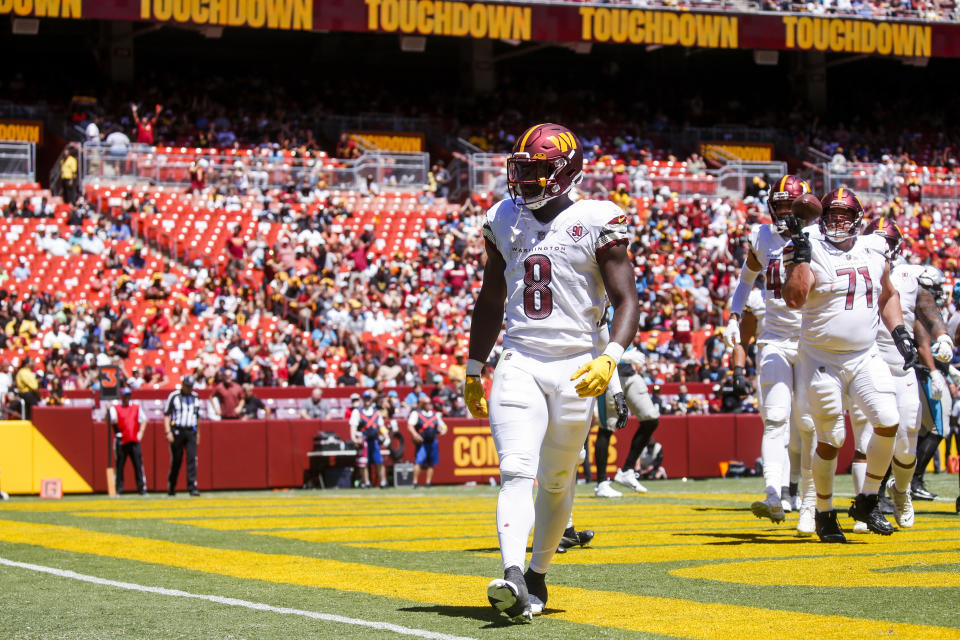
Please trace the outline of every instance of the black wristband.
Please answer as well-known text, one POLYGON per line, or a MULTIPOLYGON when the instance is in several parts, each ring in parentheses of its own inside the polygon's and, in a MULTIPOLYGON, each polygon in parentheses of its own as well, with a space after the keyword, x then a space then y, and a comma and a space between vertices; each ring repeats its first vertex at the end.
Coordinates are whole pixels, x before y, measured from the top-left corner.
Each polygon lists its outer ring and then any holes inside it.
POLYGON ((740 366, 735 366, 733 370, 733 372, 735 376, 739 376, 744 375, 744 368, 740 366))

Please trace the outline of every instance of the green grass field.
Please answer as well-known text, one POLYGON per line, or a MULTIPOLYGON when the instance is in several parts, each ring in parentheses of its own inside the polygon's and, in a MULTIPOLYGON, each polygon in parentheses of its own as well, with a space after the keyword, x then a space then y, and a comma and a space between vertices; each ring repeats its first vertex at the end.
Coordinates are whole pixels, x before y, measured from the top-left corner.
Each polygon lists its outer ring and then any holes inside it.
MULTIPOLYGON (((199 497, 69 497, 59 501, 18 498, 0 504, 0 593, 4 593, 0 638, 342 638, 458 637, 475 638, 803 638, 960 638, 960 516, 954 515, 957 476, 928 476, 928 487, 945 497, 937 502, 917 502, 917 526, 889 537, 850 534, 851 520, 840 517, 851 544, 825 545, 795 536, 796 513, 779 527, 752 517, 748 504, 758 496, 759 479, 649 482, 650 494, 606 501, 594 497, 590 486, 579 486, 574 512, 577 527, 596 530, 593 546, 558 556, 547 578, 551 588, 547 611, 530 625, 511 626, 486 604, 485 585, 501 573, 494 523, 496 488, 486 487, 407 490, 209 493, 199 497)), ((838 506, 849 505, 849 477, 840 477, 838 506)))

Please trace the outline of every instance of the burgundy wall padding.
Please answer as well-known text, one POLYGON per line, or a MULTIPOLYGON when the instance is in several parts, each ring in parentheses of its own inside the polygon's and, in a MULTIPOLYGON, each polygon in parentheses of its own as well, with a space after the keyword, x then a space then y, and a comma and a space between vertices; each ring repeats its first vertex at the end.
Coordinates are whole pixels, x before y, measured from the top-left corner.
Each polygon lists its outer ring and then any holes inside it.
MULTIPOLYGON (((321 430, 334 432, 345 440, 349 440, 349 426, 345 420, 321 422, 315 420, 206 421, 200 424, 201 441, 198 451, 198 485, 201 490, 220 489, 299 487, 304 482, 314 435, 321 430)), ((760 454, 762 427, 759 415, 664 416, 654 436, 664 447, 664 466, 670 477, 717 477, 721 460, 740 459, 750 468, 760 454)), ((49 407, 36 407, 33 423, 96 491, 106 491, 105 470, 107 466, 107 428, 105 423, 92 423, 89 409, 49 407)), ((148 490, 164 492, 171 458, 161 422, 150 422, 142 444, 148 490)), ((440 438, 440 462, 433 480, 437 483, 487 482, 490 472, 479 472, 474 476, 454 473, 454 434, 440 438)), ((624 461, 637 426, 636 418, 631 418, 627 428, 616 434, 617 461, 624 461)), ((847 472, 853 451, 852 437, 848 437, 839 457, 839 473, 847 472)), ((485 427, 487 421, 468 418, 446 420, 452 432, 455 427, 485 427)), ((416 448, 409 436, 405 422, 401 421, 400 428, 406 441, 404 460, 412 462, 416 448)), ((125 475, 126 491, 136 490, 132 467, 128 465, 125 475)), ((178 478, 177 491, 186 491, 186 465, 184 461, 178 478)), ((487 446, 493 446, 489 433, 469 436, 489 439, 487 446)))
MULTIPOLYGON (((101 440, 94 441, 90 408, 36 407, 33 412, 31 421, 34 426, 71 465, 87 483, 93 485, 96 478, 95 468, 105 469, 105 465, 101 467, 94 467, 94 450, 99 447, 105 460, 108 444, 105 437, 101 440)), ((101 489, 106 491, 105 472, 100 470, 99 477, 101 489)))
POLYGON ((758 414, 740 414, 735 417, 736 431, 736 449, 734 458, 740 460, 748 467, 752 467, 761 452, 761 443, 763 432, 763 423, 758 414))
MULTIPOLYGON (((663 465, 669 477, 674 478, 690 476, 687 456, 688 442, 688 418, 684 416, 665 416, 660 419, 659 426, 652 436, 662 445, 664 454, 663 465)), ((631 441, 627 439, 624 445, 624 457, 631 441)), ((629 436, 632 438, 632 431, 629 436)))
POLYGON ((736 416, 727 414, 704 416, 692 416, 688 418, 688 475, 692 477, 709 477, 719 475, 718 463, 735 458, 736 451, 735 434, 736 416))
POLYGON ((225 420, 204 425, 205 429, 202 438, 209 434, 209 441, 202 443, 209 446, 211 463, 211 489, 253 488, 262 488, 268 486, 267 477, 268 444, 266 422, 258 420, 245 421, 239 420, 225 420))

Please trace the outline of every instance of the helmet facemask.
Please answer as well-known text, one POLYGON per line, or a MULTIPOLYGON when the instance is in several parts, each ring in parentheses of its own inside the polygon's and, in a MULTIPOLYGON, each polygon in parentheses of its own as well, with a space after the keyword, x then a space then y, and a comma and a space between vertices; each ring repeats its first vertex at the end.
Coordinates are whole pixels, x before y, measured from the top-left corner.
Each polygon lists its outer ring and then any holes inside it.
POLYGON ((821 218, 822 233, 826 239, 835 244, 839 244, 856 237, 859 233, 862 214, 847 208, 836 207, 826 210, 821 218))
POLYGON ((507 180, 508 190, 512 199, 519 205, 523 205, 532 210, 538 209, 551 200, 569 191, 572 185, 568 186, 565 190, 561 188, 557 176, 567 165, 567 160, 563 157, 548 160, 541 158, 531 158, 529 153, 519 152, 511 155, 507 160, 507 180))
POLYGON ((778 233, 782 234, 788 231, 793 218, 792 211, 793 196, 786 191, 771 193, 769 209, 773 223, 778 233))

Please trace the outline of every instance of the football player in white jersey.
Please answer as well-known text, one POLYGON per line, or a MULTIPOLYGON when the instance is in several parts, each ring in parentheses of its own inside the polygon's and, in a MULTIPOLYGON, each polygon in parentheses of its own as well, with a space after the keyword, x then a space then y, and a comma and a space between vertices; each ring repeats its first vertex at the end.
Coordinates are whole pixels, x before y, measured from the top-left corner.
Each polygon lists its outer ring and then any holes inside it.
POLYGON ((586 200, 572 201, 567 192, 582 178, 583 153, 580 141, 568 128, 551 123, 532 126, 519 137, 507 162, 508 188, 512 197, 496 204, 488 211, 483 229, 488 256, 481 289, 473 312, 464 396, 473 417, 488 417, 500 462, 501 484, 497 510, 497 526, 505 577, 491 581, 487 594, 491 604, 514 622, 525 622, 547 602, 545 575, 565 529, 572 506, 579 453, 587 435, 597 396, 604 392, 626 347, 632 343, 638 329, 639 308, 633 269, 628 256, 626 219, 621 209, 609 201, 586 200), (503 349, 493 377, 489 409, 479 377, 506 317, 503 349), (599 353, 598 326, 608 297, 614 309, 608 345, 599 353), (535 530, 529 570, 524 573, 526 547, 531 528, 535 530), (533 492, 535 478, 540 486, 534 503, 533 492))
MULTIPOLYGON (((794 384, 801 313, 788 307, 780 293, 785 277, 783 250, 790 240, 789 220, 793 217, 792 204, 798 197, 811 192, 809 185, 798 176, 787 174, 775 182, 767 203, 774 223, 758 227, 750 236, 750 249, 730 301, 731 317, 724 335, 727 345, 734 349, 740 342, 740 322, 747 299, 758 276, 764 274, 765 319, 757 338, 757 359, 760 411, 764 425, 761 452, 766 493, 764 500, 754 502, 750 507, 756 516, 780 523, 785 520, 781 489, 784 485, 785 470, 798 474, 802 468, 798 460, 791 467, 787 452, 792 430, 795 441, 799 438, 797 421, 793 419, 794 384)), ((802 533, 813 534, 813 505, 801 506, 802 533)), ((819 228, 812 224, 813 220, 802 220, 810 237, 820 237, 819 228)), ((808 429, 805 439, 808 450, 812 449, 812 431, 808 429)), ((742 367, 734 367, 735 381, 743 375, 742 367)), ((806 473, 806 484, 812 484, 812 477, 806 473)))
POLYGON ((902 369, 906 371, 918 363, 917 347, 904 326, 897 290, 892 284, 886 257, 871 248, 871 243, 859 236, 864 209, 855 194, 845 187, 823 196, 820 228, 824 239, 809 239, 795 221, 792 242, 783 253, 788 266, 782 294, 790 308, 802 310, 797 383, 797 403, 802 421, 815 427, 818 441, 812 465, 816 494, 816 532, 822 542, 846 542, 833 507, 833 488, 838 452, 845 439, 844 402, 845 395, 863 411, 875 428, 867 448, 867 467, 863 490, 856 497, 849 513, 854 519, 865 522, 872 532, 888 536, 894 529, 877 508, 879 486, 892 458, 899 421, 894 382, 876 344, 880 320, 889 328, 894 344, 903 359, 902 369))
MULTIPOLYGON (((912 371, 904 371, 902 367, 903 360, 888 329, 882 323, 879 328, 878 343, 881 356, 890 369, 895 385, 900 418, 892 462, 893 480, 887 483, 894 505, 894 514, 898 525, 903 529, 914 525, 914 512, 910 492, 910 485, 917 459, 916 454, 921 415, 921 385, 926 383, 933 367, 933 357, 942 362, 949 361, 953 354, 953 344, 947 333, 933 295, 924 287, 920 286, 919 279, 926 269, 922 266, 909 264, 899 259, 903 236, 896 224, 883 218, 875 218, 864 229, 864 236, 877 236, 883 239, 882 253, 890 265, 890 278, 899 295, 905 328, 918 345, 920 363, 912 371), (932 334, 938 336, 931 349, 929 338, 932 334)), ((850 409, 851 422, 856 448, 852 470, 855 493, 859 493, 864 483, 866 468, 866 453, 873 430, 869 427, 864 413, 853 405, 850 409)), ((866 524, 858 521, 853 531, 866 531, 866 524)))

